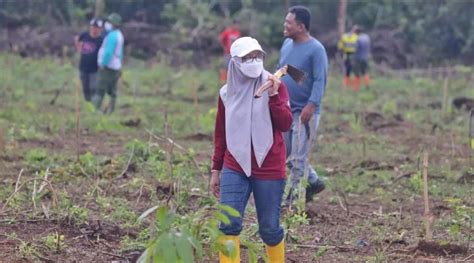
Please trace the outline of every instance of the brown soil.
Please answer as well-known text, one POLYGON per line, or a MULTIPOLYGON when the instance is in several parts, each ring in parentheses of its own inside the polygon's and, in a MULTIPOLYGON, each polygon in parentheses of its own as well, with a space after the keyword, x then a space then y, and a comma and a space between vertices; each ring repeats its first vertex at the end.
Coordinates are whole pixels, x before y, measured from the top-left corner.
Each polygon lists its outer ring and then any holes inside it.
MULTIPOLYGON (((450 261, 463 260, 473 252, 463 245, 449 243, 445 244, 420 242, 424 235, 420 231, 423 225, 423 207, 421 197, 413 199, 394 189, 398 184, 402 190, 413 173, 408 173, 394 176, 392 182, 374 187, 383 188, 387 197, 382 200, 374 191, 362 195, 346 193, 336 188, 329 188, 317 196, 313 202, 308 203, 306 212, 310 220, 310 224, 291 228, 287 236, 287 262, 364 262, 374 259, 374 255, 383 254, 383 262, 450 261), (319 250, 320 257, 315 258, 319 250)), ((123 229, 113 224, 101 221, 100 215, 91 214, 89 224, 77 225, 64 219, 60 221, 23 217, 3 211, 0 218, 0 262, 29 262, 19 253, 22 242, 37 244, 49 234, 65 235, 66 247, 58 253, 47 249, 37 253, 36 258, 44 262, 132 262, 139 256, 140 251, 120 251, 120 240, 125 236, 136 237, 137 229, 123 229), (16 238, 7 238, 11 233, 16 233, 16 238)), ((430 136, 414 132, 410 124, 395 117, 388 118, 380 114, 371 114, 366 117, 367 131, 384 132, 389 143, 408 145, 410 150, 414 152, 419 151, 419 145, 429 145, 443 149, 443 143, 430 136), (383 124, 388 122, 396 124, 387 126, 383 124), (401 126, 404 132, 398 132, 401 126)), ((131 134, 90 133, 84 132, 81 137, 80 153, 90 151, 94 153, 111 157, 124 153, 123 145, 133 138, 149 138, 146 134, 135 133, 131 134)), ((144 211, 152 206, 149 196, 154 195, 165 198, 174 192, 171 185, 162 183, 146 187, 135 193, 119 187, 141 170, 132 163, 129 171, 130 176, 124 176, 109 186, 108 193, 130 200, 137 200, 134 212, 144 211)), ((363 160, 344 166, 337 157, 327 157, 321 160, 324 164, 340 173, 357 168, 361 168, 372 173, 379 170, 392 170, 404 163, 416 163, 415 157, 401 156, 395 160, 389 160, 385 163, 374 160, 363 160)), ((43 147, 55 152, 76 153, 75 134, 66 134, 49 139, 18 142, 17 148, 23 151, 33 148, 43 147)), ((10 156, 3 156, 0 160, 6 168, 1 170, 2 179, 14 184, 14 179, 21 168, 21 155, 17 154, 10 156)), ((432 197, 431 204, 433 215, 439 219, 452 212, 445 201, 432 197)), ((84 193, 80 191, 81 186, 77 185, 70 189, 70 194, 82 205, 85 201, 84 193)), ((328 140, 353 141, 358 139, 350 137, 338 137, 338 131, 331 131, 328 140)), ((210 140, 207 135, 196 134, 186 137, 187 140, 210 140)), ((198 152, 199 160, 209 159, 209 153, 198 152)), ((468 150, 463 147, 457 154, 461 157, 467 157, 468 150)), ((256 219, 248 216, 246 227, 251 223, 255 223, 256 219)), ((437 162, 442 157, 432 156, 432 162, 437 162)), ((443 238, 442 233, 434 232, 434 236, 443 238)), ((94 203, 89 208, 94 212, 94 203)), ((348 127, 341 125, 342 131, 348 127)), ((197 204, 188 204, 191 208, 197 204)), ((373 182, 367 182, 371 187, 373 182)))

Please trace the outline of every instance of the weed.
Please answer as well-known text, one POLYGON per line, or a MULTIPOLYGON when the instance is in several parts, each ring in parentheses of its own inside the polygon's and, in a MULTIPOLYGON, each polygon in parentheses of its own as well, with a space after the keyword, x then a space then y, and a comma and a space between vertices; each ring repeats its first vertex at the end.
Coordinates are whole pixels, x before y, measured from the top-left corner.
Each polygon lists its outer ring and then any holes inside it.
POLYGON ((64 235, 61 235, 57 232, 56 232, 48 234, 46 237, 44 237, 43 241, 46 247, 47 247, 52 250, 54 250, 55 253, 59 253, 65 249, 66 248, 66 244, 64 242, 64 235))
POLYGON ((316 252, 315 252, 313 256, 313 260, 317 260, 321 258, 328 251, 328 247, 326 246, 320 246, 316 252))
POLYGON ((219 205, 219 210, 213 211, 208 208, 203 208, 198 211, 192 216, 179 216, 164 207, 155 207, 150 209, 144 213, 138 218, 141 220, 156 209, 156 219, 153 229, 155 230, 145 250, 137 262, 161 261, 166 262, 195 262, 195 257, 202 260, 203 254, 203 245, 206 244, 211 248, 207 255, 211 258, 211 254, 220 251, 227 255, 235 254, 235 248, 233 243, 223 244, 219 242, 222 234, 218 229, 218 222, 226 224, 230 222, 228 216, 239 216, 239 213, 230 207, 219 205))
POLYGON ((41 148, 35 148, 26 152, 25 157, 25 163, 27 166, 37 170, 47 168, 45 167, 49 165, 49 154, 47 149, 41 148))
POLYGON ((473 229, 474 223, 474 208, 466 206, 461 199, 455 198, 449 198, 446 200, 452 212, 452 215, 449 224, 448 233, 454 238, 464 241, 463 237, 470 241, 470 234, 466 237, 466 233, 471 233, 473 229))
POLYGON ((30 243, 25 241, 21 240, 16 252, 19 258, 32 259, 37 253, 37 248, 30 243))
POLYGON ((419 171, 414 174, 414 175, 410 177, 409 181, 409 185, 412 190, 416 193, 421 193, 421 192, 423 188, 423 182, 422 175, 420 171, 419 171))
POLYGON ((79 156, 79 160, 80 164, 86 173, 87 174, 93 175, 96 174, 98 163, 97 158, 90 152, 88 152, 79 156))

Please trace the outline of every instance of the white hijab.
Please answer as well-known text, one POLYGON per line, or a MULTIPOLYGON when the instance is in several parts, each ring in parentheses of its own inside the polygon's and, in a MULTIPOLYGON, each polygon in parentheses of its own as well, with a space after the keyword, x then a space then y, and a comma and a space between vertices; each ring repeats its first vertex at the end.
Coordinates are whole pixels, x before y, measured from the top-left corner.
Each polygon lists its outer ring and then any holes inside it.
POLYGON ((239 58, 233 57, 229 63, 227 84, 220 89, 220 95, 225 107, 225 126, 227 147, 229 151, 239 164, 247 176, 251 177, 251 162, 252 146, 258 166, 261 167, 273 143, 273 132, 269 106, 269 97, 266 91, 261 98, 255 99, 254 94, 257 88, 267 80, 269 73, 264 70, 260 76, 256 78, 250 78, 246 76, 241 72, 240 67, 241 63, 239 58))

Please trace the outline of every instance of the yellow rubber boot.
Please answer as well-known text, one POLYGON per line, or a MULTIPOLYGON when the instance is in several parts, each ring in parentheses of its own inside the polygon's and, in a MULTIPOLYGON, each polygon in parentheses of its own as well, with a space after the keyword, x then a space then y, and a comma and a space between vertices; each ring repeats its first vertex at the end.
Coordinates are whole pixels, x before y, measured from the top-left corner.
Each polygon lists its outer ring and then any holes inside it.
POLYGON ((266 245, 266 250, 269 261, 269 263, 284 263, 285 261, 285 246, 284 241, 283 239, 280 243, 275 246, 270 246, 266 245))
POLYGON ((221 238, 220 243, 227 247, 228 242, 233 242, 234 250, 231 254, 232 255, 228 256, 224 255, 221 251, 219 254, 220 263, 240 263, 240 240, 239 236, 226 235, 221 238))

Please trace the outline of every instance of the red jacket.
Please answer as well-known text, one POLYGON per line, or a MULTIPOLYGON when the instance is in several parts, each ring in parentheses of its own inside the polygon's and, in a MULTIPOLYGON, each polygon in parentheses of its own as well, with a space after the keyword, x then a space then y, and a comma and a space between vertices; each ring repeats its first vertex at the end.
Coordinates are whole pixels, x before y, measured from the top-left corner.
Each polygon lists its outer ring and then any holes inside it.
MULTIPOLYGON (((279 87, 279 94, 269 98, 269 106, 273 130, 273 144, 268 153, 261 167, 258 167, 254 153, 252 148, 252 177, 259 179, 268 179, 273 180, 286 178, 286 150, 282 132, 286 132, 290 129, 292 122, 292 115, 289 104, 289 98, 287 88, 282 81, 279 87)), ((226 144, 225 119, 225 108, 220 96, 215 124, 214 141, 214 152, 212 160, 212 170, 222 170, 223 166, 243 174, 244 172, 238 163, 227 149, 226 144)))
POLYGON ((227 28, 223 31, 220 34, 219 38, 221 43, 224 50, 224 54, 230 54, 230 48, 232 44, 236 39, 240 37, 241 33, 239 29, 234 27, 231 27, 227 28))

